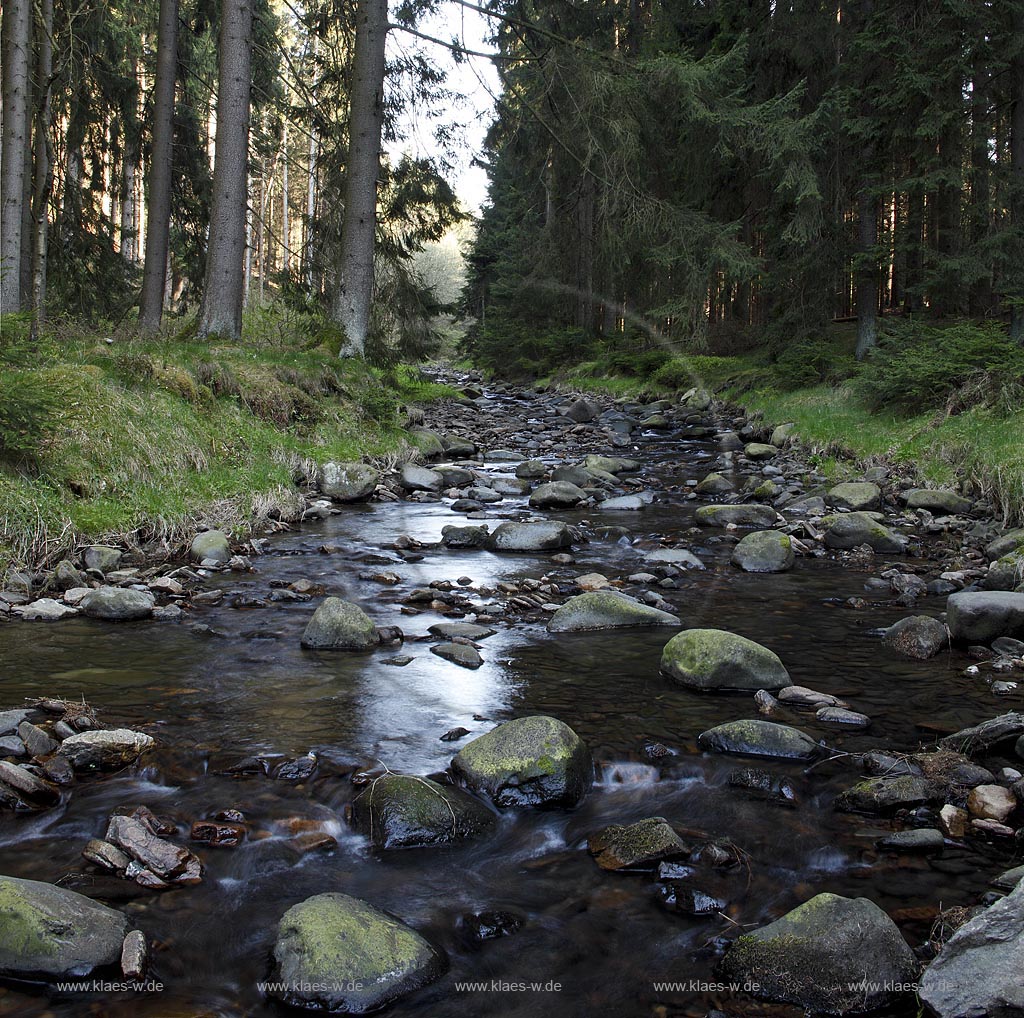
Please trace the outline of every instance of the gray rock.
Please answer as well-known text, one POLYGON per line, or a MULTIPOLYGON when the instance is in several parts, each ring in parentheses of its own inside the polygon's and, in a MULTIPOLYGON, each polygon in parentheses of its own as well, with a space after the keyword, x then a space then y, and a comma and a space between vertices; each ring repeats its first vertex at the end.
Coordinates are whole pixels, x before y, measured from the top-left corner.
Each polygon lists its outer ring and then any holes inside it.
POLYGON ((752 460, 759 461, 771 459, 777 455, 778 450, 775 446, 757 442, 747 443, 744 449, 744 453, 747 458, 752 460))
POLYGON ((705 476, 698 484, 695 489, 697 494, 711 496, 725 494, 735 490, 735 486, 732 481, 727 478, 720 473, 714 472, 705 476))
POLYGON ((695 516, 698 524, 714 527, 725 527, 731 524, 740 527, 750 527, 764 529, 773 527, 777 521, 778 515, 774 509, 769 506, 757 504, 742 504, 738 505, 723 505, 703 506, 697 510, 695 516))
POLYGON ((65 758, 75 770, 114 770, 129 765, 155 744, 155 740, 147 734, 127 729, 95 730, 78 733, 67 738, 61 743, 59 755, 65 758))
POLYGON ((576 485, 565 481, 556 480, 539 486, 534 490, 529 499, 529 504, 536 508, 570 508, 586 500, 588 494, 576 485))
POLYGON ((772 573, 785 571, 791 568, 796 560, 790 537, 778 531, 755 531, 743 537, 734 549, 731 561, 746 572, 763 573, 772 573))
POLYGON ((1008 743, 1023 736, 1024 730, 1024 713, 1011 711, 962 730, 943 738, 939 742, 939 749, 946 749, 969 756, 984 752, 1002 743, 1008 743))
POLYGON ((224 532, 217 530, 209 530, 196 535, 190 546, 190 558, 196 562, 212 561, 218 564, 227 564, 232 556, 228 537, 224 532))
POLYGON ((905 550, 907 539, 879 522, 872 513, 862 512, 851 512, 847 514, 828 516, 823 519, 823 523, 826 528, 825 543, 827 547, 838 550, 848 550, 867 544, 876 551, 890 554, 901 553, 905 550))
POLYGON ((474 791, 487 794, 498 807, 552 807, 573 808, 583 799, 592 784, 593 764, 589 749, 571 728, 556 719, 543 716, 532 716, 509 721, 467 744, 452 761, 452 771, 474 791))
POLYGON ((598 508, 602 511, 642 511, 651 501, 640 495, 624 495, 607 499, 599 504, 598 508))
POLYGON ((352 1014, 365 1014, 377 1010, 437 979, 448 968, 445 956, 413 929, 364 901, 339 893, 318 894, 290 908, 280 920, 273 954, 275 987, 270 992, 289 1005, 352 1014))
POLYGON ((495 476, 490 479, 492 490, 503 496, 511 496, 516 497, 529 494, 532 489, 532 484, 529 480, 509 477, 495 476))
POLYGON ((704 750, 723 754, 799 760, 810 760, 820 753, 820 748, 811 737, 799 730, 789 726, 757 719, 730 721, 701 733, 698 739, 699 746, 704 750))
POLYGON ((440 492, 444 486, 444 477, 440 472, 414 464, 408 463, 402 466, 400 477, 400 483, 403 489, 410 491, 423 491, 435 493, 440 492))
POLYGON ((75 616, 79 613, 77 608, 51 598, 41 598, 23 606, 17 606, 13 607, 13 613, 25 621, 41 621, 52 622, 75 616))
POLYGON ((986 554, 990 561, 996 560, 1016 550, 1024 549, 1024 528, 1008 532, 990 543, 986 549, 986 554))
POLYGON ((357 830, 369 836, 374 846, 383 850, 449 844, 477 837, 490 831, 495 823, 495 815, 478 801, 463 791, 415 776, 388 773, 371 781, 354 799, 352 805, 352 823, 357 830))
POLYGON ((663 817, 650 817, 627 826, 611 825, 588 839, 588 850, 602 869, 610 871, 629 870, 654 870, 660 861, 690 856, 692 849, 663 817))
POLYGON ((122 558, 122 552, 114 547, 96 545, 86 549, 83 558, 86 569, 94 569, 104 574, 117 568, 122 558))
POLYGON ((879 849, 885 851, 905 853, 940 854, 944 851, 944 837, 941 831, 931 828, 922 828, 895 832, 879 840, 877 844, 879 849))
POLYGON ((320 489, 322 493, 335 501, 345 503, 363 501, 372 496, 380 479, 380 474, 374 467, 358 462, 339 462, 329 461, 323 465, 320 489))
POLYGON ((826 496, 827 505, 837 508, 858 511, 865 511, 879 508, 881 500, 881 490, 876 484, 865 482, 846 482, 837 485, 830 489, 826 496))
POLYGON ((487 626, 465 622, 453 622, 451 623, 438 623, 430 626, 428 632, 437 637, 448 640, 459 637, 475 641, 483 640, 495 634, 496 630, 487 626))
POLYGON ((961 926, 945 944, 924 973, 919 996, 939 1018, 1006 1018, 1024 1013, 1024 933, 1024 883, 1019 883, 1009 895, 996 902, 961 926))
POLYGON ((127 934, 123 943, 121 957, 121 965, 122 973, 126 979, 135 980, 141 980, 146 970, 148 958, 148 948, 145 936, 141 931, 133 930, 127 934))
POLYGON ((1007 891, 1013 890, 1024 878, 1024 865, 1019 865, 996 876, 991 882, 992 886, 1000 890, 1007 891))
POLYGON ((700 690, 777 690, 792 684, 789 675, 779 658, 770 650, 750 640, 722 630, 694 629, 679 634, 671 639, 664 649, 661 661, 661 671, 687 687, 700 690))
POLYGON ((41 757, 49 754, 58 748, 59 743, 48 735, 45 731, 28 721, 23 721, 18 728, 18 733, 29 755, 33 757, 41 757))
POLYGON ((331 650, 364 651, 376 646, 380 641, 375 625, 359 606, 336 597, 329 597, 317 608, 305 629, 301 639, 302 646, 313 650, 331 650))
POLYGON ((16 798, 34 806, 45 807, 55 805, 60 800, 60 792, 57 786, 36 776, 33 772, 22 766, 0 759, 0 790, 6 788, 12 790, 16 798))
POLYGON ((14 757, 19 758, 27 755, 27 750, 21 739, 15 735, 9 736, 0 736, 0 757, 14 757))
POLYGON ((560 550, 571 546, 573 542, 572 532, 565 524, 553 521, 539 522, 507 522, 498 526, 488 539, 487 545, 491 550, 501 552, 519 552, 524 553, 560 550))
POLYGON ((516 477, 525 480, 536 480, 545 476, 547 472, 547 465, 543 462, 539 460, 527 460, 518 465, 515 472, 516 477))
POLYGON ((1024 593, 998 591, 972 592, 962 591, 949 596, 947 603, 947 623, 953 640, 975 643, 988 643, 997 638, 1005 636, 1019 638, 1024 637, 1024 593))
POLYGON ((441 457, 445 451, 444 444, 440 435, 433 431, 423 428, 410 428, 408 432, 411 441, 425 458, 430 459, 441 457))
MULTIPOLYGON (((573 485, 579 488, 607 487, 609 483, 600 481, 596 473, 582 466, 576 465, 563 465, 554 469, 552 473, 552 482, 560 482, 573 485)), ((615 483, 614 476, 611 484, 615 483)))
POLYGON ((641 464, 636 460, 626 458, 590 454, 585 457, 584 464, 587 469, 616 475, 620 473, 630 472, 638 470, 641 464))
POLYGON ((73 563, 68 560, 62 560, 56 567, 53 574, 53 584, 57 590, 63 591, 84 585, 85 579, 73 563))
POLYGON ((943 489, 925 489, 920 488, 910 490, 904 493, 903 498, 908 508, 913 510, 924 509, 937 514, 963 514, 971 512, 973 505, 972 501, 952 491, 943 489))
POLYGON ((432 653, 439 657, 465 668, 474 670, 482 666, 483 659, 477 650, 469 644, 450 642, 444 642, 430 648, 432 653))
POLYGON ((892 813, 899 809, 916 807, 930 801, 936 797, 936 790, 927 779, 914 775, 894 775, 867 779, 841 793, 836 799, 834 805, 836 809, 845 812, 857 812, 877 814, 892 813))
POLYGON ((86 593, 81 602, 81 609, 87 617, 114 622, 138 620, 152 616, 155 604, 155 596, 150 592, 118 587, 104 586, 86 593))
POLYGON ((949 638, 945 625, 936 619, 926 616, 912 616, 900 620, 887 629, 882 639, 883 645, 904 656, 920 660, 925 660, 935 656, 944 648, 948 646, 949 638))
POLYGON ((658 548, 644 553, 644 560, 650 564, 661 564, 670 565, 685 569, 705 570, 706 566, 693 552, 682 548, 658 548))
POLYGON ((989 570, 983 579, 981 585, 985 590, 1008 591, 1013 591, 1018 589, 1024 581, 1024 551, 1018 550, 1008 553, 990 564, 989 570))
POLYGON ((91 839, 82 850, 82 855, 86 860, 95 864, 108 871, 123 873, 131 862, 131 857, 117 847, 104 840, 96 839, 91 839))
POLYGON ((818 708, 816 712, 816 717, 819 722, 830 724, 844 725, 853 728, 866 728, 870 726, 871 720, 867 715, 837 706, 826 705, 818 708))
POLYGON ((893 921, 874 903, 866 898, 850 899, 832 894, 819 894, 769 925, 738 938, 726 954, 721 966, 726 978, 756 984, 755 995, 762 999, 791 1003, 818 1014, 840 1015, 876 1009, 907 993, 918 972, 918 963, 893 921), (904 986, 903 994, 893 991, 892 986, 904 986))
POLYGON ((641 603, 624 595, 608 590, 600 590, 586 593, 569 599, 552 616, 547 626, 548 632, 578 632, 603 629, 660 625, 681 625, 679 617, 641 603))
POLYGON ((775 427, 770 438, 770 444, 779 448, 786 446, 790 441, 795 431, 796 427, 795 423, 790 422, 781 424, 775 427))
POLYGON ((98 969, 117 963, 121 956, 122 944, 130 926, 127 916, 77 893, 46 883, 5 876, 0 877, 0 975, 20 979, 51 979, 86 976, 98 969))
POLYGON ((28 709, 14 709, 0 712, 0 735, 5 735, 13 733, 17 731, 19 725, 24 721, 29 718, 32 712, 28 709))
POLYGON ((477 447, 473 442, 460 436, 445 433, 440 436, 444 450, 449 455, 456 458, 466 458, 475 455, 477 447))
POLYGON ((184 874, 194 856, 190 851, 152 833, 142 821, 132 816, 115 815, 110 819, 105 836, 106 841, 114 845, 163 880, 170 881, 184 874))
POLYGON ((490 534, 487 526, 453 526, 449 525, 442 528, 441 537, 442 543, 445 547, 457 549, 478 548, 486 548, 490 540, 490 534))
POLYGON ((578 423, 587 423, 593 420, 600 414, 601 410, 599 405, 591 401, 584 398, 578 399, 562 411, 565 416, 578 423))

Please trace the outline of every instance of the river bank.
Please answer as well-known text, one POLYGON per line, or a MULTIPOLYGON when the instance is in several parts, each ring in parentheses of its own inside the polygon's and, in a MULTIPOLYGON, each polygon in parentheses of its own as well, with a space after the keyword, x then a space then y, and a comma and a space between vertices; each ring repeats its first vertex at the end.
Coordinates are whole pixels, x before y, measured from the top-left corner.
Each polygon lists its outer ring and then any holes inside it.
MULTIPOLYGON (((988 903, 1013 886, 1021 825, 1020 688, 1024 619, 999 608, 1024 596, 987 585, 1013 576, 989 565, 1017 546, 982 502, 935 490, 921 495, 881 470, 837 488, 786 438, 695 393, 685 404, 581 399, 461 378, 462 397, 428 405, 419 441, 434 455, 385 473, 353 503, 310 491, 306 504, 324 509, 253 546, 200 544, 192 564, 119 575, 120 561, 86 576, 85 599, 106 588, 152 597, 136 621, 113 622, 96 604, 51 623, 0 623, 10 678, 4 707, 34 701, 15 729, 24 750, 5 761, 43 782, 36 808, 15 810, 0 836, 0 872, 17 879, 58 884, 111 906, 110 928, 152 946, 144 973, 163 990, 127 989, 102 998, 109 1015, 279 1014, 274 999, 319 981, 297 961, 315 915, 341 929, 353 914, 374 937, 399 936, 408 947, 408 976, 385 983, 395 1015, 570 1014, 750 1013, 743 985, 811 1009, 821 1007, 820 984, 777 982, 795 960, 741 943, 787 916, 805 932, 810 971, 842 983, 878 982, 880 1015, 913 1015, 915 986, 940 1016, 962 1013, 919 973, 971 918, 969 964, 988 965, 983 981, 958 976, 954 948, 935 971, 982 1006, 1007 988, 987 951, 988 903), (89 767, 88 745, 111 740, 131 749, 110 771, 89 767), (865 922, 886 953, 868 955, 844 937, 865 922), (512 773, 494 741, 515 734, 512 773), (532 716, 553 719, 524 732, 506 725, 532 716), (91 720, 72 706, 83 699, 101 709, 91 720)), ((57 994, 40 980, 0 990, 0 1012, 79 1017, 101 999, 88 986, 57 994)), ((371 973, 330 969, 339 986, 371 973)), ((999 908, 1020 922, 1019 892, 999 908)), ((844 996, 823 1003, 845 1012, 856 1004, 844 996)), ((117 965, 111 945, 96 971, 117 965)))

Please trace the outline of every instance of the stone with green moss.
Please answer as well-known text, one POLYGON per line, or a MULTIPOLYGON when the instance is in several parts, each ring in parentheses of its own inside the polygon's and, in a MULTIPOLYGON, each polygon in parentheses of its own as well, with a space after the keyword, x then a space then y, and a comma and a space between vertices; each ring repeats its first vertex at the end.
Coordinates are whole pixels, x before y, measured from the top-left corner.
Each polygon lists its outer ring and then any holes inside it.
POLYGON ((991 542, 986 549, 986 554, 990 561, 997 560, 1014 551, 1024 549, 1024 528, 1010 531, 991 542))
POLYGON ((795 555, 790 537, 778 531, 755 531, 743 537, 733 551, 732 562, 746 572, 767 573, 781 572, 792 568, 795 561, 795 555))
POLYGON ((982 586, 987 590, 1015 591, 1024 581, 1024 548, 1010 552, 991 563, 989 570, 982 582, 982 586))
POLYGON ((826 499, 827 504, 836 508, 858 511, 866 511, 879 508, 881 500, 881 491, 877 484, 869 482, 844 482, 836 485, 827 492, 826 499))
POLYGON ((584 464, 586 468, 614 475, 625 472, 638 470, 640 466, 639 461, 622 457, 616 457, 590 454, 585 457, 584 464))
POLYGON ((358 462, 340 462, 328 461, 322 466, 320 488, 323 494, 335 501, 344 503, 362 501, 372 496, 380 479, 380 473, 370 465, 358 462))
POLYGON ((449 844, 477 837, 490 831, 495 821, 495 815, 480 802, 462 790, 416 776, 388 773, 374 779, 362 789, 352 802, 352 826, 368 836, 375 847, 386 849, 408 848, 449 844))
POLYGON ((228 536, 221 530, 209 530, 197 534, 191 543, 190 550, 190 558, 196 562, 211 561, 221 564, 226 564, 232 557, 228 536))
POLYGON ((747 444, 744 449, 745 456, 749 459, 757 461, 761 461, 771 459, 775 457, 779 450, 774 445, 755 442, 747 444))
POLYGON ((724 494, 731 492, 735 490, 735 486, 733 482, 722 474, 717 472, 708 473, 697 485, 695 491, 700 495, 706 495, 710 496, 724 494))
POLYGON ((925 509, 932 513, 955 514, 969 513, 973 508, 973 502, 953 491, 942 489, 929 489, 920 488, 907 491, 903 496, 908 509, 925 509))
POLYGON ((565 524, 554 521, 526 522, 514 522, 510 521, 499 525, 487 539, 487 545, 491 550, 501 552, 518 552, 525 553, 560 550, 571 546, 573 540, 572 533, 565 524))
POLYGON ((681 624, 680 617, 644 604, 634 599, 612 591, 602 590, 587 593, 571 598, 554 612, 547 626, 548 632, 577 632, 603 629, 663 625, 677 626, 681 624))
POLYGON ((910 809, 935 799, 938 794, 937 790, 925 777, 909 774, 868 778, 841 793, 833 804, 838 811, 878 814, 888 814, 900 809, 910 809))
POLYGON ((820 753, 820 747, 809 735, 791 726, 755 719, 743 719, 724 723, 702 733, 698 739, 699 746, 705 750, 718 753, 782 759, 810 760, 820 753))
POLYGON ((440 457, 445 454, 445 447, 441 436, 436 432, 422 428, 412 428, 408 433, 411 441, 419 450, 424 457, 428 459, 440 457))
POLYGON ((775 525, 778 515, 772 507, 758 504, 738 504, 736 505, 721 505, 703 506, 697 510, 695 516, 697 523, 712 527, 726 527, 731 524, 740 527, 770 528, 775 525))
POLYGON ((353 1014, 373 1012, 434 981, 447 970, 447 958, 420 934, 392 916, 359 899, 340 893, 323 893, 292 906, 280 920, 273 954, 275 967, 272 995, 293 1006, 353 1014))
POLYGON ((119 961, 124 938, 132 925, 125 915, 77 893, 46 883, 0 875, 0 976, 23 979, 82 977, 119 961))
POLYGON ((531 716, 507 722, 467 744, 452 761, 452 771, 473 791, 487 794, 498 807, 528 807, 573 808, 584 798, 593 781, 593 765, 590 750, 573 730, 557 719, 544 716, 531 716))
POLYGON ((379 643, 379 635, 373 622, 356 604, 334 597, 328 597, 316 610, 308 623, 301 639, 302 646, 313 650, 336 650, 359 651, 370 649, 379 643))
POLYGON ((611 825, 588 839, 588 850, 600 867, 608 871, 629 870, 653 870, 660 861, 689 857, 693 848, 685 842, 663 817, 650 817, 627 826, 611 825))
POLYGON ((757 998, 797 1005, 812 1013, 832 1015, 856 1014, 873 1010, 911 993, 920 966, 894 923, 875 903, 865 898, 851 899, 828 893, 817 895, 769 925, 738 938, 725 955, 720 969, 728 980, 750 984, 757 998))
POLYGON ((687 687, 703 691, 780 689, 792 684, 788 673, 781 661, 772 651, 748 639, 726 631, 713 629, 692 629, 674 636, 664 648, 661 663, 661 671, 687 687))
POLYGON ((877 552, 890 553, 901 553, 905 551, 907 540, 904 536, 892 530, 880 522, 880 514, 858 511, 848 513, 828 516, 823 519, 823 523, 826 528, 825 543, 827 547, 837 550, 849 550, 866 544, 877 552))

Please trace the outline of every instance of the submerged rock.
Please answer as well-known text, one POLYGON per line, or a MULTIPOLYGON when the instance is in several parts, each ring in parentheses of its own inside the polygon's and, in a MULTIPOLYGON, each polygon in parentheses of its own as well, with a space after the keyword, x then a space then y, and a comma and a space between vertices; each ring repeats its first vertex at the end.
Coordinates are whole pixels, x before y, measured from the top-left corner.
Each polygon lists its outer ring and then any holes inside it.
POLYGON ((86 976, 97 969, 116 964, 120 959, 124 940, 131 924, 125 915, 77 893, 43 882, 0 876, 0 975, 20 979, 48 979, 86 976))
POLYGON ((755 531, 745 536, 737 545, 733 552, 731 561, 746 572, 763 573, 772 573, 785 571, 791 568, 796 560, 790 536, 777 531, 755 531))
POLYGON ((750 640, 726 631, 710 629, 694 629, 678 634, 664 647, 660 670, 687 687, 702 690, 775 690, 789 686, 791 682, 789 675, 779 658, 770 650, 750 640))
POLYGON ((626 826, 612 825, 589 837, 588 850, 602 869, 612 871, 627 869, 632 870, 653 870, 661 860, 689 857, 692 848, 679 836, 666 819, 659 817, 651 817, 626 826))
POLYGON ((437 979, 447 968, 447 958, 412 928, 364 901, 339 893, 318 894, 290 908, 280 921, 273 954, 276 986, 270 992, 289 1005, 366 1015, 437 979))
POLYGON ((1024 881, 1009 894, 972 918, 952 935, 926 970, 921 983, 920 997, 939 1018, 1007 1018, 1024 1012, 1024 881))
POLYGON ((988 643, 999 637, 1024 637, 1024 593, 997 591, 985 591, 969 592, 965 591, 950 595, 947 602, 947 623, 953 640, 977 643, 988 643))
POLYGON ((151 617, 155 606, 155 597, 151 592, 110 586, 104 586, 97 589, 91 590, 82 599, 80 606, 85 615, 92 618, 115 622, 137 620, 151 617))
POLYGON ((473 838, 488 832, 494 825, 496 818, 487 808, 464 791, 415 776, 388 773, 371 781, 352 802, 352 823, 357 830, 369 836, 374 846, 383 849, 396 849, 449 844, 473 838))
POLYGON ((557 719, 544 716, 532 716, 509 721, 467 744, 452 761, 452 771, 474 791, 488 794, 498 807, 552 807, 573 808, 584 798, 594 778, 590 750, 573 730, 557 719))
POLYGON ((724 723, 702 733, 698 739, 698 744, 702 749, 717 753, 800 760, 809 760, 819 754, 821 749, 811 737, 798 729, 785 725, 757 719, 748 719, 724 723))
POLYGON ((850 899, 827 893, 816 896, 769 925, 738 938, 726 954, 720 969, 729 979, 756 984, 755 997, 793 1004, 819 1014, 840 1015, 874 1010, 910 991, 918 972, 918 962, 894 923, 877 905, 865 898, 850 899))
POLYGON ((379 643, 379 635, 373 622, 357 605, 336 597, 329 597, 317 608, 305 629, 301 639, 302 646, 313 650, 340 650, 361 651, 370 649, 379 643))
POLYGON ((614 628, 666 625, 679 626, 681 622, 678 616, 654 608, 621 594, 606 590, 588 592, 571 598, 554 613, 547 626, 548 632, 576 632, 614 628))

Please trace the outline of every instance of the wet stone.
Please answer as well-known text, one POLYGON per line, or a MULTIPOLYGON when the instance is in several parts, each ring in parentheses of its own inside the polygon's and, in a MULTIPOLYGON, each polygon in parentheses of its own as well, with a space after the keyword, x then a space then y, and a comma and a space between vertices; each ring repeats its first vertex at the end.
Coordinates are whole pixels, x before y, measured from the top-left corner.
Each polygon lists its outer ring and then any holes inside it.
POLYGON ((666 910, 678 914, 697 917, 714 915, 723 912, 727 907, 727 902, 695 887, 674 882, 662 885, 659 889, 659 901, 666 910))
POLYGON ((431 647, 431 653, 455 664, 468 669, 479 669, 484 662, 479 652, 469 644, 450 642, 445 642, 431 647))
POLYGON ((663 817, 651 817, 626 826, 613 825, 591 836, 588 842, 588 850, 600 867, 605 870, 653 870, 661 860, 690 857, 692 849, 663 817))
POLYGON ((459 925, 469 940, 478 943, 493 939, 514 935, 525 924, 525 918, 518 913, 505 910, 489 910, 476 913, 467 913, 460 917, 459 925))

